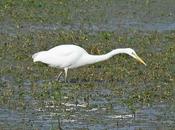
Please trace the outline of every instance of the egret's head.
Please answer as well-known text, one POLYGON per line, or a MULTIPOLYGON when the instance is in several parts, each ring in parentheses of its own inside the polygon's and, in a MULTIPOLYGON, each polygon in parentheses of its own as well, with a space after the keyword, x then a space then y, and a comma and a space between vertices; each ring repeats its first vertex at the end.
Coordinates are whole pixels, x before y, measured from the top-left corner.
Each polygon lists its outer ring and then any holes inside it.
POLYGON ((136 53, 133 49, 129 48, 127 48, 127 54, 131 56, 146 66, 146 64, 136 53))

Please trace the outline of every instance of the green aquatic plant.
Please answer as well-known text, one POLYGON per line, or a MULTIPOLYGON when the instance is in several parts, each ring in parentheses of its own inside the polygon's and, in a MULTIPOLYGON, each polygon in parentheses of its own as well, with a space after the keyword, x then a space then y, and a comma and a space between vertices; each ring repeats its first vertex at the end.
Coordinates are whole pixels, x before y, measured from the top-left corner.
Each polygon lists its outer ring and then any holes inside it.
MULTIPOLYGON (((83 32, 62 32, 55 32, 48 32, 30 33, 29 35, 21 34, 15 37, 1 34, 2 39, 1 40, 2 43, 0 47, 0 60, 1 64, 0 68, 1 78, 1 84, 4 84, 3 77, 9 78, 6 83, 13 82, 13 84, 22 86, 28 79, 31 83, 31 92, 23 94, 28 94, 35 98, 40 100, 50 98, 54 100, 60 99, 60 89, 66 87, 70 88, 70 87, 79 89, 85 87, 93 89, 99 82, 107 82, 110 88, 117 87, 115 83, 126 85, 129 87, 118 88, 116 92, 117 95, 122 97, 129 96, 121 102, 126 102, 128 101, 133 103, 144 104, 150 104, 156 102, 169 100, 173 101, 173 81, 174 69, 173 65, 174 51, 174 32, 167 34, 154 32, 147 34, 143 34, 135 32, 131 35, 130 33, 128 41, 128 35, 117 35, 114 33, 110 33, 109 39, 103 42, 100 40, 103 39, 103 35, 99 33, 94 37, 83 32), (55 81, 55 76, 58 72, 58 70, 39 63, 34 65, 32 62, 31 55, 35 52, 45 49, 52 48, 53 46, 68 42, 69 42, 73 39, 76 44, 85 48, 90 48, 87 50, 93 54, 102 54, 107 52, 117 46, 122 46, 124 47, 129 46, 140 50, 139 54, 147 61, 148 67, 137 66, 133 61, 128 61, 126 56, 122 55, 115 57, 111 60, 103 62, 106 65, 102 65, 98 63, 90 66, 79 68, 78 71, 74 70, 70 70, 70 80, 73 84, 70 86, 65 84, 61 84, 55 81), (80 82, 93 82, 88 85, 76 85, 80 82), (96 48, 92 48, 93 44, 89 41, 94 41, 96 48), (152 46, 157 47, 156 49, 152 49, 152 46), (51 86, 53 86, 51 91, 49 90, 51 86), (115 39, 118 41, 114 44, 115 39), (63 36, 63 39, 58 39, 63 36), (122 40, 117 40, 118 39, 124 39, 122 40), (137 43, 135 39, 137 39, 137 43), (89 40, 82 40, 87 39, 89 40)), ((2 88, 5 93, 10 94, 5 90, 9 90, 6 88, 2 88)), ((1 99, 4 99, 8 96, 1 96, 1 99)), ((12 86, 12 91, 16 91, 12 86)), ((11 93, 12 97, 15 93, 11 93)))

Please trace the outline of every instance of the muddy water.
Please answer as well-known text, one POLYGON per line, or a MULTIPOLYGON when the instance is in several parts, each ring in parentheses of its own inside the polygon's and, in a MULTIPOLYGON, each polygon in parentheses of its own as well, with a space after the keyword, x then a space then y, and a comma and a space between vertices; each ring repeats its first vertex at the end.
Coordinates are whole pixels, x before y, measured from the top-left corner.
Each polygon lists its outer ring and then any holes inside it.
MULTIPOLYGON (((58 5, 49 1, 44 3, 40 2, 29 2, 30 10, 27 10, 26 1, 19 3, 9 1, 5 3, 2 2, 1 15, 2 16, 0 25, 1 43, 5 43, 1 47, 0 58, 1 62, 0 89, 0 129, 5 130, 17 129, 37 130, 77 130, 75 129, 91 130, 174 130, 175 126, 175 105, 171 102, 174 98, 174 64, 172 54, 169 52, 174 50, 174 32, 170 36, 165 32, 170 32, 175 30, 175 4, 174 0, 163 1, 145 0, 141 1, 131 0, 127 2, 110 0, 109 2, 87 1, 67 2, 62 2, 58 5), (70 72, 69 83, 64 83, 62 77, 61 82, 55 81, 54 76, 57 72, 56 70, 49 73, 48 67, 32 64, 30 55, 36 51, 48 48, 55 42, 63 43, 72 42, 77 42, 81 45, 80 41, 76 40, 77 36, 67 36, 66 32, 82 31, 85 34, 92 34, 96 37, 102 32, 119 34, 121 32, 127 33, 130 32, 146 32, 150 37, 148 38, 151 46, 147 47, 146 45, 142 47, 140 43, 132 46, 137 47, 138 51, 148 52, 142 54, 149 64, 148 69, 137 64, 126 66, 126 59, 122 61, 117 74, 122 76, 119 79, 115 78, 116 74, 115 65, 117 64, 115 60, 105 64, 103 69, 100 64, 89 68, 85 68, 80 71, 76 71, 70 72), (166 38, 162 40, 152 34, 154 32, 161 32, 166 38), (62 30, 66 35, 61 41, 56 38, 62 30), (38 42, 44 43, 49 42, 46 46, 39 44, 43 47, 34 48, 33 43, 38 44, 38 42), (159 76, 157 68, 164 69, 160 74, 165 73, 165 76, 159 76), (134 75, 129 68, 133 69, 136 75, 140 75, 135 80, 134 75), (162 58, 151 58, 155 55, 162 56, 162 58), (146 79, 143 74, 151 73, 146 79), (44 36, 51 38, 44 40, 44 36), (153 78, 157 74, 160 78, 153 78), (15 46, 11 43, 21 46, 19 47, 15 46), (140 80, 143 84, 135 81, 140 80), (59 10, 57 14, 53 12, 59 10), (44 9, 43 13, 40 8, 44 9), (156 63, 152 62, 157 59, 156 63), (9 51, 11 49, 16 51, 9 51), (52 40, 51 44, 49 40, 52 40), (171 54, 170 56, 165 54, 171 54), (127 73, 127 75, 122 74, 127 73)), ((104 41, 111 38, 109 37, 105 38, 100 36, 99 39, 88 41, 95 43, 101 43, 100 39, 104 39, 103 49, 110 50, 106 46, 110 41, 104 41)), ((130 42, 125 45, 129 47, 135 37, 129 39, 125 38, 124 41, 130 42)), ((118 42, 123 45, 122 36, 120 36, 118 42)), ((85 47, 91 46, 87 43, 85 47)), ((143 38, 137 38, 138 41, 143 38)))

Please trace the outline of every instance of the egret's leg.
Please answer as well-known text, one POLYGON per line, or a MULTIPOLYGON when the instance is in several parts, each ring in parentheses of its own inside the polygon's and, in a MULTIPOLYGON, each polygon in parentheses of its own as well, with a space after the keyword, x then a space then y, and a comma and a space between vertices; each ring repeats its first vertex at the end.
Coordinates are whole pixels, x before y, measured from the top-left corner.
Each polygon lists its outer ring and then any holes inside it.
POLYGON ((63 71, 61 71, 57 77, 57 79, 58 81, 61 75, 62 75, 63 71))
POLYGON ((67 79, 67 76, 68 68, 64 68, 65 72, 65 83, 67 79))

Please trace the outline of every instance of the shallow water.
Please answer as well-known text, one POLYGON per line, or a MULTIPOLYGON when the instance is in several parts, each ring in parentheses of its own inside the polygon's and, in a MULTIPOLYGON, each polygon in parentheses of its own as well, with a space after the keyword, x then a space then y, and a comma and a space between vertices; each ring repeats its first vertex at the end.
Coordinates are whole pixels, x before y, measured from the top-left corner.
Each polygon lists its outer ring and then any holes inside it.
MULTIPOLYGON (((0 111, 0 115, 1 129, 40 129, 44 130, 53 129, 97 129, 101 130, 106 129, 112 130, 117 129, 122 130, 127 129, 131 130, 140 129, 146 130, 150 129, 167 130, 174 129, 175 125, 174 120, 175 115, 173 105, 161 103, 141 108, 133 112, 120 102, 122 97, 117 97, 113 91, 114 88, 106 88, 106 84, 96 83, 97 87, 89 89, 80 87, 80 88, 75 89, 68 86, 61 88, 60 92, 62 96, 56 101, 51 99, 51 97, 44 100, 34 100, 33 98, 26 94, 23 100, 24 105, 21 109, 19 106, 11 105, 16 103, 14 102, 20 102, 20 100, 11 99, 6 105, 1 107, 0 111)), ((121 86, 115 86, 118 87, 123 87, 121 86)))
POLYGON ((165 1, 161 0, 157 1, 151 0, 136 1, 138 0, 122 1, 117 1, 113 0, 107 1, 85 1, 79 0, 76 2, 72 1, 58 2, 51 2, 47 1, 43 2, 38 1, 34 2, 30 1, 31 2, 23 1, 21 3, 10 1, 0 3, 4 6, 1 7, 2 15, 0 27, 0 32, 9 34, 13 35, 17 35, 21 33, 28 33, 36 31, 46 31, 63 30, 67 31, 74 30, 72 31, 83 30, 89 32, 89 33, 105 31, 112 32, 128 31, 132 30, 147 31, 168 31, 175 30, 175 16, 174 1, 172 0, 165 1), (14 9, 12 5, 19 7, 14 9), (40 12, 38 14, 32 12, 40 12), (9 8, 5 7, 9 5, 9 8), (29 7, 30 11, 27 10, 29 7), (42 13, 41 8, 43 11, 42 13))
POLYGON ((130 29, 132 30, 143 31, 160 31, 158 32, 170 31, 175 30, 175 23, 140 23, 132 21, 128 21, 125 23, 116 23, 118 22, 107 24, 101 24, 103 25, 97 24, 87 24, 81 25, 80 23, 76 23, 67 25, 55 24, 20 24, 21 28, 16 28, 16 26, 12 24, 4 25, 6 26, 2 25, 0 27, 0 33, 5 33, 7 34, 16 36, 17 35, 20 33, 27 33, 45 31, 51 31, 58 30, 71 31, 69 30, 76 31, 83 30, 88 32, 91 33, 96 33, 104 31, 111 32, 117 32, 122 30, 124 32, 130 29))
POLYGON ((78 130, 76 129, 86 130, 174 130, 175 126, 175 106, 174 101, 175 97, 174 80, 175 71, 174 67, 175 35, 174 31, 175 29, 175 0, 169 0, 165 1, 143 0, 144 1, 131 0, 127 2, 122 0, 99 1, 80 0, 76 2, 70 1, 26 1, 12 1, 1 1, 0 12, 1 17, 0 21, 0 125, 0 129, 5 130, 18 129, 35 130, 78 130), (63 76, 59 81, 55 81, 55 76, 59 71, 40 64, 34 64, 30 56, 37 51, 48 49, 56 45, 70 42, 82 46, 89 52, 95 54, 102 54, 111 50, 115 47, 133 47, 138 53, 148 63, 147 67, 141 65, 125 56, 118 56, 106 62, 100 63, 69 71, 69 82, 65 84, 63 76))
MULTIPOLYGON (((32 85, 30 81, 26 81, 22 87, 16 87, 12 89, 9 89, 9 91, 15 91, 15 89, 20 89, 25 94, 20 94, 17 92, 13 95, 18 97, 6 97, 6 99, 3 99, 4 104, 0 110, 0 122, 1 129, 40 129, 44 130, 53 129, 97 129, 101 130, 105 129, 114 130, 116 129, 123 130, 127 129, 132 130, 142 129, 145 130, 155 129, 162 130, 173 130, 175 126, 175 108, 174 104, 170 104, 164 102, 160 103, 152 104, 148 106, 138 106, 135 111, 131 109, 123 102, 128 100, 123 95, 119 96, 118 93, 122 90, 120 89, 125 89, 125 95, 129 94, 127 83, 112 82, 108 81, 96 82, 80 81, 72 83, 67 83, 56 81, 51 81, 41 81, 34 85, 39 87, 32 91, 32 85), (40 90, 46 82, 48 82, 48 87, 44 90, 40 90), (40 98, 35 97, 34 94, 40 95, 40 98), (92 85, 92 87, 88 87, 92 85)), ((6 78, 7 83, 11 78, 6 78)), ((5 82, 5 77, 2 81, 5 82)), ((6 91, 6 88, 3 89, 6 91)))

